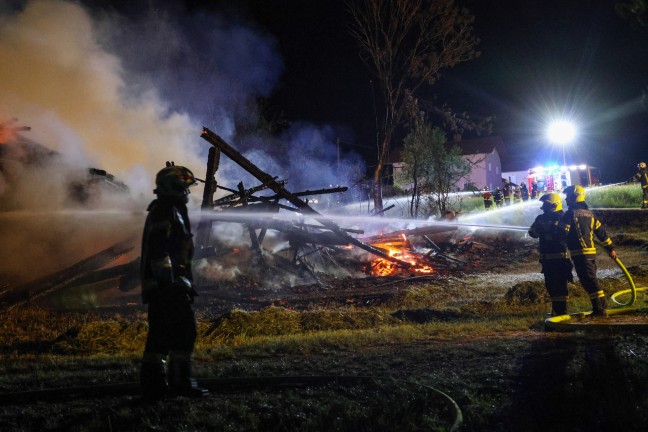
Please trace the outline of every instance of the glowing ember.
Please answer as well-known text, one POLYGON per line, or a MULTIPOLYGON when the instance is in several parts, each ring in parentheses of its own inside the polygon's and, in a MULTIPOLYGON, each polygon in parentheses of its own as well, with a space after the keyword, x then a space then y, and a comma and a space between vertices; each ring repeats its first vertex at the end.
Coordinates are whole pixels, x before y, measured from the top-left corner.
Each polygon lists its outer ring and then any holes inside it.
MULTIPOLYGON (((375 243, 371 245, 386 252, 389 256, 408 263, 412 265, 407 271, 419 274, 430 274, 435 270, 425 263, 425 256, 416 252, 412 249, 411 245, 403 234, 402 240, 397 240, 380 243, 375 243)), ((373 275, 382 276, 396 275, 403 271, 403 268, 396 263, 384 258, 376 258, 371 262, 367 272, 373 275)))
POLYGON ((14 139, 15 139, 17 132, 24 131, 28 131, 32 128, 25 126, 15 126, 14 123, 18 120, 14 118, 6 121, 0 121, 0 144, 5 143, 14 139))

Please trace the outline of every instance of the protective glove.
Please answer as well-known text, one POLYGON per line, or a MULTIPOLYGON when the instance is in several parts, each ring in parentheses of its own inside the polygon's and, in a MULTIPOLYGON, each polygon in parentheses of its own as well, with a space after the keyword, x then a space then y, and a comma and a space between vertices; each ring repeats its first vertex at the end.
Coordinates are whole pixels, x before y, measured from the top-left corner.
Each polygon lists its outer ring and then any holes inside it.
POLYGON ((151 270, 153 276, 159 283, 163 285, 167 284, 171 284, 174 279, 173 274, 172 262, 169 256, 166 256, 159 259, 152 260, 150 264, 151 270))
POLYGON ((174 290, 178 290, 186 295, 187 298, 190 303, 193 303, 194 297, 198 295, 197 291, 194 289, 193 284, 189 279, 183 276, 181 276, 176 278, 172 286, 174 290))

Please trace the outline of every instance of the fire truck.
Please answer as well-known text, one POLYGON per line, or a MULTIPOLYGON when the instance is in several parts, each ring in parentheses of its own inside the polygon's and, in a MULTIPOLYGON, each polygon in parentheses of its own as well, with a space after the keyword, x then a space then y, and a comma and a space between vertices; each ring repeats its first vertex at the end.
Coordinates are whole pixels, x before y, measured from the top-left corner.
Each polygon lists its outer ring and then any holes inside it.
POLYGON ((529 189, 534 180, 536 181, 540 192, 545 192, 560 191, 569 186, 579 184, 585 187, 599 185, 601 182, 598 168, 587 165, 581 165, 561 166, 553 165, 555 166, 536 167, 528 170, 528 175, 526 179, 529 189))

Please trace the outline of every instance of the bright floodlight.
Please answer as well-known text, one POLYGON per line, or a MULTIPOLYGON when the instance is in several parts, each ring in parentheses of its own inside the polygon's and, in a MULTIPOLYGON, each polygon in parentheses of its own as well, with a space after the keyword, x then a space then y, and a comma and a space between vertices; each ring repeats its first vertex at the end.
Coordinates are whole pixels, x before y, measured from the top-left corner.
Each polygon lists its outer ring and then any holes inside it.
POLYGON ((576 130, 573 124, 567 121, 558 121, 553 123, 549 126, 548 133, 548 137, 551 142, 559 144, 565 144, 571 142, 574 138, 576 134, 576 130))

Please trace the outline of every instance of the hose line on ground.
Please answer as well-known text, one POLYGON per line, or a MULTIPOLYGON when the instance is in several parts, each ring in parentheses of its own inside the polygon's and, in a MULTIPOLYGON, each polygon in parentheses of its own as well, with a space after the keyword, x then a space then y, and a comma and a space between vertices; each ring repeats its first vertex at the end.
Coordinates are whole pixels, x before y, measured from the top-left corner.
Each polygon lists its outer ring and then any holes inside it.
MULTIPOLYGON (((571 331, 588 329, 591 330, 617 328, 627 328, 636 331, 648 331, 648 324, 644 323, 625 323, 621 324, 607 323, 598 323, 580 322, 585 318, 591 315, 593 312, 580 312, 578 313, 568 314, 550 317, 545 320, 545 328, 549 330, 571 331)), ((629 283, 631 288, 619 291, 611 295, 611 300, 622 308, 607 309, 607 316, 616 315, 648 312, 648 308, 634 308, 632 307, 636 301, 637 293, 648 290, 648 287, 636 287, 632 277, 627 269, 618 257, 614 260, 626 277, 629 283), (630 293, 630 299, 626 302, 620 302, 617 297, 630 293)))
MULTIPOLYGON (((391 377, 369 376, 322 375, 308 376, 266 376, 198 379, 199 384, 214 392, 256 390, 263 388, 284 388, 292 386, 299 387, 306 385, 315 385, 337 384, 341 386, 348 386, 372 383, 379 384, 383 382, 381 379, 387 378, 394 383, 415 386, 428 390, 440 397, 452 415, 451 423, 447 431, 452 432, 458 431, 463 422, 463 415, 459 406, 449 395, 438 389, 429 385, 409 380, 402 380, 391 377)), ((10 405, 49 401, 59 402, 63 399, 75 399, 139 394, 142 390, 139 383, 129 382, 131 383, 118 383, 90 386, 45 389, 11 393, 0 393, 0 403, 10 405)))
POLYGON ((614 260, 624 273, 631 287, 630 289, 622 290, 615 293, 611 296, 612 301, 617 304, 621 306, 628 307, 632 307, 636 300, 636 295, 637 291, 644 291, 648 288, 645 287, 639 288, 636 287, 632 278, 626 267, 625 267, 618 257, 614 260), (630 298, 627 303, 623 303, 617 300, 618 297, 628 293, 630 293, 630 298))

